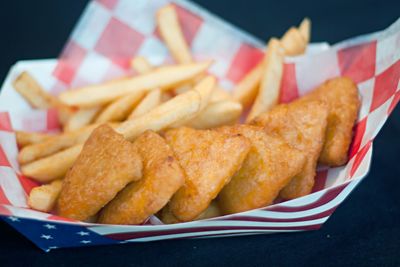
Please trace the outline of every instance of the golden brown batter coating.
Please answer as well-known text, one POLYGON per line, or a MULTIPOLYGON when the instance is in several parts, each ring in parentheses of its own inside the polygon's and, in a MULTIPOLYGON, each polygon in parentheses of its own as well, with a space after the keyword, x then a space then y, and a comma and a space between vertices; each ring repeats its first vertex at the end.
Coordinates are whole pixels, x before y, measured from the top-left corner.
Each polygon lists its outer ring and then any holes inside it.
POLYGON ((361 104, 359 97, 357 86, 351 79, 344 77, 340 77, 338 78, 330 79, 308 94, 298 100, 299 101, 319 100, 324 102, 328 105, 329 111, 328 118, 328 122, 324 145, 319 160, 320 163, 331 166, 339 166, 345 164, 348 159, 348 151, 352 138, 352 130, 358 116, 358 112, 361 104))
POLYGON ((137 148, 143 160, 143 178, 137 182, 133 182, 120 192, 101 212, 99 220, 100 223, 117 224, 139 224, 143 222, 150 216, 162 209, 168 202, 172 196, 183 184, 185 180, 185 175, 181 167, 173 154, 172 150, 162 137, 156 133, 151 131, 147 131, 137 138, 134 144, 137 148))
POLYGON ((225 186, 218 196, 218 203, 223 213, 228 214, 245 211, 266 206, 272 203, 274 199, 278 196, 280 190, 290 182, 291 178, 301 171, 305 161, 304 153, 291 147, 281 138, 268 135, 261 127, 246 125, 236 125, 238 126, 224 127, 217 130, 227 133, 238 133, 243 135, 251 141, 251 148, 241 169, 235 174, 230 183, 225 186))
POLYGON ((282 104, 277 106, 270 111, 256 118, 253 123, 264 127, 265 131, 269 134, 283 138, 291 146, 305 153, 306 157, 306 161, 304 167, 300 173, 296 175, 286 187, 281 191, 280 196, 285 199, 292 199, 306 195, 311 192, 314 185, 317 163, 324 141, 327 123, 328 109, 326 103, 319 101, 296 101, 289 104, 282 104))
POLYGON ((171 210, 174 216, 181 221, 189 221, 194 219, 200 215, 210 204, 220 191, 231 179, 234 174, 241 166, 250 148, 250 144, 246 137, 239 135, 225 134, 220 132, 209 130, 196 130, 185 127, 171 130, 166 133, 166 139, 173 149, 181 165, 186 172, 187 178, 183 187, 174 195, 169 204, 171 210))
POLYGON ((123 136, 117 133, 107 125, 103 125, 95 129, 85 144, 82 151, 72 167, 68 172, 63 182, 63 187, 57 205, 58 215, 78 220, 84 220, 94 215, 110 201, 114 198, 116 194, 126 186, 130 182, 135 181, 140 179, 142 175, 142 161, 135 146, 131 143, 125 140, 123 136))

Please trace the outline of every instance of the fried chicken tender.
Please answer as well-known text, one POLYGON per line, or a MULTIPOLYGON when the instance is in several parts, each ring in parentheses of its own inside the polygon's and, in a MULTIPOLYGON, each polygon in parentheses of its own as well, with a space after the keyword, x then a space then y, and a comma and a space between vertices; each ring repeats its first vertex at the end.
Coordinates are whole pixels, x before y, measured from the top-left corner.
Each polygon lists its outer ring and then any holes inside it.
POLYGON ((137 138, 134 144, 137 148, 143 160, 143 178, 137 182, 133 182, 120 192, 101 212, 99 220, 100 223, 117 224, 139 224, 143 222, 150 216, 156 213, 164 207, 175 192, 184 184, 185 178, 185 174, 174 155, 172 150, 162 137, 152 131, 147 131, 137 138))
POLYGON ((181 165, 186 172, 187 178, 183 187, 174 195, 169 204, 172 214, 180 221, 189 221, 194 219, 200 215, 210 204, 213 199, 216 198, 221 189, 229 182, 234 174, 241 166, 250 148, 250 143, 244 136, 237 134, 223 134, 225 133, 209 130, 196 130, 182 126, 181 128, 169 130, 166 134, 166 139, 173 149, 181 165))
POLYGON ((327 124, 328 112, 328 107, 324 102, 318 101, 296 101, 289 104, 282 104, 277 106, 270 111, 261 115, 253 121, 254 124, 262 126, 268 134, 281 137, 290 145, 306 154, 306 161, 301 172, 295 176, 287 186, 281 191, 280 196, 285 199, 292 199, 306 195, 311 192, 314 185, 317 163, 324 141, 327 124))
POLYGON ((130 182, 138 180, 142 177, 142 161, 135 146, 131 143, 125 140, 123 136, 117 133, 107 125, 103 125, 95 129, 84 145, 82 151, 72 167, 68 172, 63 182, 63 186, 57 204, 58 215, 78 220, 85 220, 94 215, 110 201, 130 182))
POLYGON ((230 127, 228 125, 217 130, 221 132, 228 133, 242 134, 251 141, 251 148, 244 162, 242 167, 233 177, 229 184, 225 186, 218 196, 218 203, 223 214, 228 214, 245 211, 266 206, 272 203, 282 189, 290 182, 291 178, 301 171, 305 161, 305 155, 300 151, 291 147, 281 138, 268 135, 261 127, 246 125, 238 125, 230 127))
POLYGON ((326 132, 325 141, 319 160, 320 163, 330 166, 339 166, 345 164, 348 159, 348 151, 352 138, 352 130, 358 116, 358 112, 361 104, 359 97, 357 86, 351 79, 344 77, 340 77, 338 78, 330 79, 308 94, 297 100, 301 102, 313 100, 320 100, 326 103, 329 109, 327 130, 326 132))

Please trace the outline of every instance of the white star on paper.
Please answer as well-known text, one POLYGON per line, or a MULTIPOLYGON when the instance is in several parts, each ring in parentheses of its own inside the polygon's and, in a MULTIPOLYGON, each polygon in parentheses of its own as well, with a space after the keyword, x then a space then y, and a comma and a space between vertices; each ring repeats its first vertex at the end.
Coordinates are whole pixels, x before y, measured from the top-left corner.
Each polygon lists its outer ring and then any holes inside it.
POLYGON ((18 222, 21 220, 18 218, 13 216, 9 216, 11 217, 8 217, 8 219, 14 222, 18 222))
POLYGON ((46 224, 42 226, 48 229, 56 229, 56 226, 54 225, 49 224, 46 224))
POLYGON ((50 235, 47 235, 43 234, 42 233, 41 238, 42 238, 47 240, 52 239, 54 238, 50 235))
POLYGON ((87 232, 82 231, 75 233, 79 235, 82 236, 87 236, 91 233, 87 232))
POLYGON ((83 240, 79 242, 85 244, 87 244, 92 242, 89 240, 83 240))

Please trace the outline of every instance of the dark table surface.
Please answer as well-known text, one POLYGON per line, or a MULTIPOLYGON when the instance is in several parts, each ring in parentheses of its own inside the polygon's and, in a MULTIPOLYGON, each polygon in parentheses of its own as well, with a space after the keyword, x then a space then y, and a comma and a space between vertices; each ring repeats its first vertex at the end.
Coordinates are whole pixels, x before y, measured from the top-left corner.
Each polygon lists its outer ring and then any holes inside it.
MULTIPOLYGON (((194 240, 179 240, 111 246, 58 250, 45 254, 18 233, 4 223, 0 221, 0 266, 68 266, 72 265, 155 266, 204 266, 208 265, 247 266, 400 266, 400 165, 397 160, 400 153, 400 108, 397 107, 374 142, 374 152, 372 166, 370 173, 337 210, 324 226, 318 231, 297 233, 194 240)), ((227 20, 260 38, 267 39, 273 35, 279 36, 291 25, 297 24, 304 16, 309 16, 313 22, 313 41, 326 41, 333 43, 358 35, 384 29, 396 20, 400 14, 400 0, 389 1, 373 0, 284 1, 242 0, 238 1, 226 0, 213 1, 209 0, 197 0, 198 3, 227 20)), ((3 36, 0 40, 0 80, 4 79, 9 67, 18 60, 25 59, 52 58, 57 56, 84 7, 87 1, 83 0, 65 1, 56 1, 50 0, 32 1, 13 0, 15 1, 1 1, 0 31, 3 36)))

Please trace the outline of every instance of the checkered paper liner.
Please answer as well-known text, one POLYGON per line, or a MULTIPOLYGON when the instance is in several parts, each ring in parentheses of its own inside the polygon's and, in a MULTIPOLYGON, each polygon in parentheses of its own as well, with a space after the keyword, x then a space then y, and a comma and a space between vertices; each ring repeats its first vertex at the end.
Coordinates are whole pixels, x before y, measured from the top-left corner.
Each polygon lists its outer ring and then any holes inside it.
MULTIPOLYGON (((311 230, 320 228, 338 206, 367 174, 370 166, 373 140, 400 99, 400 19, 384 31, 351 39, 330 47, 326 44, 312 45, 308 47, 306 55, 286 60, 280 98, 280 102, 288 102, 302 95, 329 78, 345 75, 351 78, 358 84, 362 105, 357 123, 354 129, 354 137, 349 153, 349 162, 344 166, 336 168, 322 168, 318 169, 315 187, 310 195, 259 209, 212 219, 164 226, 156 217, 151 217, 144 225, 134 226, 104 225, 72 221, 58 216, 29 209, 26 200, 30 190, 38 184, 20 173, 17 157, 18 151, 14 130, 21 130, 46 132, 58 130, 57 113, 53 110, 42 111, 32 110, 12 88, 12 82, 22 71, 27 70, 48 90, 53 93, 87 84, 100 82, 130 73, 128 62, 135 55, 145 56, 155 65, 172 61, 167 50, 160 40, 155 24, 155 11, 168 2, 163 0, 148 1, 110 0, 98 0, 89 3, 58 60, 22 61, 13 66, 2 87, 0 98, 0 216, 8 223, 46 251, 56 248, 183 238, 195 238, 311 230)), ((264 43, 218 18, 190 2, 180 0, 174 2, 185 36, 197 60, 214 59, 210 72, 218 78, 223 87, 229 90, 262 59, 264 43)))

